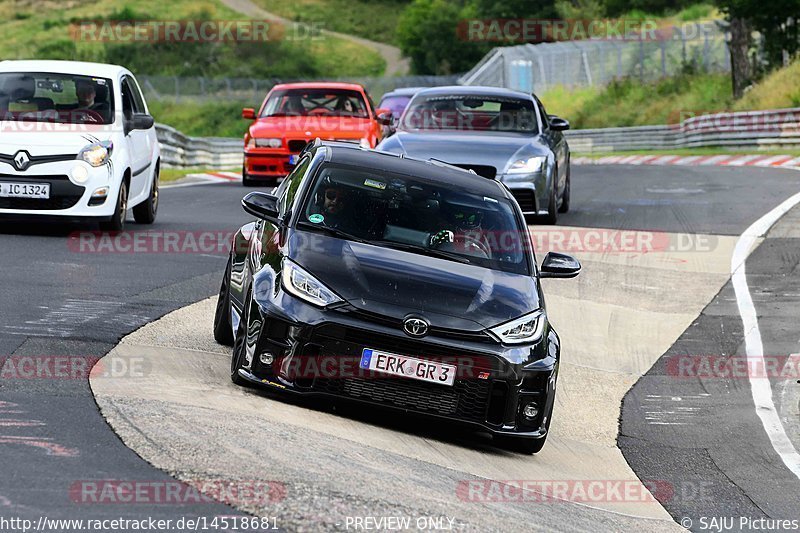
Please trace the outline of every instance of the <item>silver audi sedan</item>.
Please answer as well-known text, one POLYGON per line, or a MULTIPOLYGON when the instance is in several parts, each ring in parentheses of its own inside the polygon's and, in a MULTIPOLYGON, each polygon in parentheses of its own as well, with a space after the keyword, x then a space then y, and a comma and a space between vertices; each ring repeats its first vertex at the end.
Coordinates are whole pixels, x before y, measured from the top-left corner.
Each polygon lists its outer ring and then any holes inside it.
POLYGON ((415 95, 400 118, 396 134, 384 140, 376 149, 423 159, 435 159, 468 169, 489 179, 499 180, 509 188, 525 215, 542 223, 555 224, 559 213, 568 212, 570 204, 570 151, 562 131, 569 129, 568 121, 553 115, 548 115, 538 98, 534 95, 501 88, 488 87, 449 86, 425 89, 415 95))

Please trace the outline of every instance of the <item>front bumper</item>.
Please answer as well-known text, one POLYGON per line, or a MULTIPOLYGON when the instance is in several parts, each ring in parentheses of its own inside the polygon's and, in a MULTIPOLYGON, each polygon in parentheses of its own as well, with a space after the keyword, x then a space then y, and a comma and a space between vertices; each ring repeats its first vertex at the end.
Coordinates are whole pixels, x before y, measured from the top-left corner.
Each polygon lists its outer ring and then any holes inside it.
POLYGON ((548 207, 550 186, 547 173, 543 171, 529 174, 501 174, 496 178, 506 185, 510 190, 515 199, 519 204, 523 213, 527 215, 548 215, 548 207))
POLYGON ((294 168, 294 164, 290 162, 290 158, 295 154, 285 150, 266 150, 254 149, 249 151, 244 151, 244 168, 248 178, 255 179, 274 180, 278 178, 286 176, 294 168))
MULTIPOLYGON (((558 337, 551 329, 537 345, 526 347, 531 358, 523 363, 513 364, 504 355, 508 350, 481 333, 454 334, 433 333, 421 341, 405 336, 400 328, 385 321, 366 320, 360 312, 348 306, 337 310, 312 310, 317 316, 308 323, 297 322, 278 309, 266 310, 260 307, 261 335, 247 351, 253 356, 249 368, 239 371, 242 377, 261 387, 303 395, 355 402, 443 419, 485 430, 493 434, 542 439, 546 434, 553 405, 558 369, 558 337), (407 378, 390 376, 360 368, 359 363, 364 347, 455 365, 458 369, 453 387, 407 378), (521 410, 529 402, 536 402, 540 414, 532 418, 525 418, 521 410), (267 351, 275 358, 270 366, 261 363, 258 356, 267 351)), ((517 347, 511 357, 518 357, 521 350, 517 347)))
POLYGON ((24 172, 19 172, 10 167, 0 168, 0 181, 16 183, 50 183, 50 199, 18 198, 0 198, 0 217, 6 219, 10 218, 49 217, 60 219, 68 218, 81 219, 89 218, 102 220, 112 217, 121 180, 113 179, 113 165, 94 167, 79 161, 63 161, 38 165, 24 172), (75 166, 82 166, 88 171, 88 179, 83 183, 77 183, 69 177, 75 166), (108 188, 107 196, 92 198, 98 189, 108 188))

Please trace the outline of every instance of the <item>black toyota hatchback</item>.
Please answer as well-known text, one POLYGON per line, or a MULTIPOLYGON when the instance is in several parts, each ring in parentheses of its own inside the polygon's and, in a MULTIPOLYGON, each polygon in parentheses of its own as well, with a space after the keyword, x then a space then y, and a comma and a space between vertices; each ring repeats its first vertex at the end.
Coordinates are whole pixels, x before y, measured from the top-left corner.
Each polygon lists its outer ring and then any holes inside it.
POLYGON ((460 422, 488 430, 505 445, 530 454, 543 447, 551 420, 559 363, 560 339, 548 322, 539 278, 575 277, 581 265, 568 255, 549 253, 538 269, 523 214, 507 188, 501 183, 437 161, 421 161, 341 143, 316 141, 302 153, 293 172, 271 194, 252 192, 243 199, 244 210, 258 218, 237 231, 220 291, 214 325, 215 339, 233 346, 231 378, 238 385, 254 385, 293 393, 349 400, 460 422))

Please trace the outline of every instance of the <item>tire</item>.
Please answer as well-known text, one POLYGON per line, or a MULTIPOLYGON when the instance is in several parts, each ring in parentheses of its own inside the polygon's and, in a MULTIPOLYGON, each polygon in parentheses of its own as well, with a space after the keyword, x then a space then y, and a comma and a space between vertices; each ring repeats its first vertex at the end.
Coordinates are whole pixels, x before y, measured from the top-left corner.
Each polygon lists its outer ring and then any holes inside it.
POLYGON ((238 327, 233 346, 231 361, 230 377, 232 382, 236 385, 246 387, 252 387, 251 383, 239 375, 238 371, 242 366, 246 349, 247 325, 249 317, 249 310, 251 303, 249 294, 245 301, 244 310, 238 327))
MULTIPOLYGON (((541 217, 539 220, 541 224, 549 225, 553 225, 557 224, 558 213, 557 206, 556 192, 556 188, 555 177, 553 180, 553 185, 550 192, 548 204, 548 214, 541 217)), ((556 174, 557 174, 557 169, 555 170, 556 174)))
POLYGON ((570 207, 571 183, 570 168, 569 165, 567 169, 567 174, 565 188, 562 198, 562 203, 558 210, 559 213, 566 213, 569 211, 570 207))
POLYGON ((256 182, 248 177, 246 170, 246 169, 243 168, 242 175, 242 185, 245 187, 252 187, 256 185, 256 182))
POLYGON ((160 169, 157 165, 151 187, 150 194, 146 200, 132 209, 135 222, 139 224, 150 224, 154 223, 156 219, 159 201, 159 185, 160 169))
POLYGON ((215 339, 218 343, 229 346, 234 346, 234 336, 232 328, 231 319, 230 288, 231 260, 229 259, 221 285, 218 298, 213 326, 213 333, 215 339))
POLYGON ((541 438, 535 439, 502 436, 498 439, 501 446, 512 451, 523 454, 528 455, 539 453, 543 448, 547 439, 547 436, 541 438))
POLYGON ((127 210, 128 192, 126 183, 123 179, 117 199, 115 210, 110 220, 101 222, 100 226, 103 231, 115 232, 122 231, 124 228, 127 215, 127 210))

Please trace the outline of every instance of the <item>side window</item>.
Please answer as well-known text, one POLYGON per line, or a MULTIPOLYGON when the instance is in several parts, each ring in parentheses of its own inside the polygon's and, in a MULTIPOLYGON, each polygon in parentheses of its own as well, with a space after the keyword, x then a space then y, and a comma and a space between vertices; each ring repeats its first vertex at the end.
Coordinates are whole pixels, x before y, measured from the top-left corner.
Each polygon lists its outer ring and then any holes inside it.
POLYGON ((127 80, 123 78, 121 85, 121 89, 122 109, 125 120, 130 120, 133 114, 133 101, 130 93, 130 89, 127 83, 127 80))
POLYGON ((279 214, 282 218, 292 205, 303 177, 311 163, 311 157, 307 156, 302 159, 291 173, 286 177, 281 185, 276 192, 279 200, 279 214))
POLYGON ((534 95, 533 97, 536 103, 537 109, 539 114, 543 129, 549 128, 549 120, 545 109, 543 105, 539 99, 534 95))
POLYGON ((134 78, 128 76, 126 78, 129 83, 129 87, 133 100, 134 108, 134 112, 143 114, 147 112, 146 106, 139 86, 134 78))
POLYGON ((123 109, 126 119, 130 119, 134 113, 145 113, 143 101, 137 88, 132 84, 132 80, 126 75, 123 79, 121 87, 123 109))

